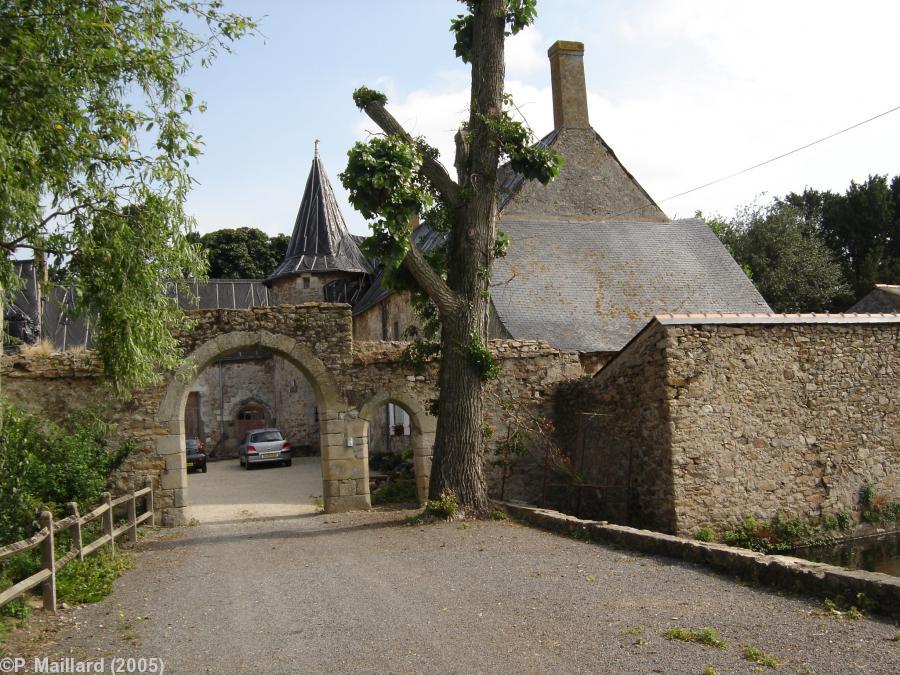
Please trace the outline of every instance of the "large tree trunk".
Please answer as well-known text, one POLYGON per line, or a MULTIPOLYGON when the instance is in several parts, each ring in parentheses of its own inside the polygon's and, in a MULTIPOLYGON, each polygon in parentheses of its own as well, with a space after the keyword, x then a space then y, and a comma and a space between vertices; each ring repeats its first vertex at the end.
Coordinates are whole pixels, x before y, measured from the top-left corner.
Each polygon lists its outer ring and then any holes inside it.
POLYGON ((490 138, 483 117, 494 117, 502 110, 506 0, 482 0, 475 9, 472 69, 471 111, 468 129, 469 142, 467 156, 456 158, 460 185, 466 189, 467 197, 458 209, 457 219, 448 243, 449 266, 448 285, 464 302, 454 312, 442 312, 442 354, 437 428, 429 492, 433 500, 446 491, 455 494, 463 511, 470 515, 484 515, 490 509, 484 475, 483 384, 482 373, 473 364, 467 347, 475 342, 486 345, 491 262, 497 227, 496 171, 500 152, 490 138))

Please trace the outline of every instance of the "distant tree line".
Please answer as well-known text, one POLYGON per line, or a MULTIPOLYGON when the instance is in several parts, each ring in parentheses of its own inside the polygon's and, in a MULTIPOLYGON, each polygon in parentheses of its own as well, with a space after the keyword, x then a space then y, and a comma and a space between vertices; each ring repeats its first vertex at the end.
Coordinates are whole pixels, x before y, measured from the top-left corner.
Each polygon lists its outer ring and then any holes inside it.
POLYGON ((876 283, 900 284, 900 176, 875 175, 860 183, 853 181, 843 194, 806 188, 802 193, 791 193, 768 204, 754 204, 744 207, 731 219, 716 217, 708 219, 709 224, 751 279, 773 310, 780 312, 844 311, 871 290, 876 283))
POLYGON ((262 279, 268 277, 284 259, 290 239, 287 235, 281 234, 270 237, 263 231, 253 227, 241 227, 233 229, 221 229, 201 235, 193 234, 193 240, 201 246, 208 259, 209 266, 208 277, 215 279, 262 279))

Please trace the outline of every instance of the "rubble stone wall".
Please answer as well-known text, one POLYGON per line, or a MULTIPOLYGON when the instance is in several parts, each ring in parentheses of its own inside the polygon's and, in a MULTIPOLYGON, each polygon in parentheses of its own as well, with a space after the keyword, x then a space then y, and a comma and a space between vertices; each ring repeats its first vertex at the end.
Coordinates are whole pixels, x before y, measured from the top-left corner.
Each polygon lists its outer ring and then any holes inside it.
POLYGON ((564 385, 556 405, 561 442, 575 463, 584 463, 587 482, 613 486, 598 490, 594 501, 582 499, 582 514, 667 532, 692 535, 702 526, 721 531, 732 528, 748 516, 770 519, 777 515, 814 521, 847 512, 858 527, 863 511, 858 492, 865 484, 874 486, 878 501, 900 500, 900 349, 900 324, 895 317, 879 323, 840 321, 727 324, 662 324, 655 321, 595 377, 564 385))

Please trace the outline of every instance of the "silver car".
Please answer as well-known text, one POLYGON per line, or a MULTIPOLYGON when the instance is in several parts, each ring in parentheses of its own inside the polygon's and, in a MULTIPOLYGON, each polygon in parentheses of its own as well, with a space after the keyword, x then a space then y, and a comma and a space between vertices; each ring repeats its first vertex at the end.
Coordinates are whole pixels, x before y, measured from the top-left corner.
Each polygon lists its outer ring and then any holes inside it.
POLYGON ((249 470, 254 466, 259 464, 278 463, 288 466, 292 464, 291 446, 283 437, 280 431, 274 428, 266 428, 249 431, 239 447, 239 464, 249 470))

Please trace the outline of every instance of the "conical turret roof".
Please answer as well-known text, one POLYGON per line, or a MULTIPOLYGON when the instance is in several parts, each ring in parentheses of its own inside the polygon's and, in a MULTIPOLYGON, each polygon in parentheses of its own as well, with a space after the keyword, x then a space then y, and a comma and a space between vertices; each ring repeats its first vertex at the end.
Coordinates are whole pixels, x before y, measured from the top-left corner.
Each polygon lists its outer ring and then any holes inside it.
POLYGON ((336 272, 371 273, 371 266, 350 234, 335 199, 332 188, 317 151, 316 151, 285 258, 275 271, 266 280, 267 284, 277 278, 307 272, 336 272))

